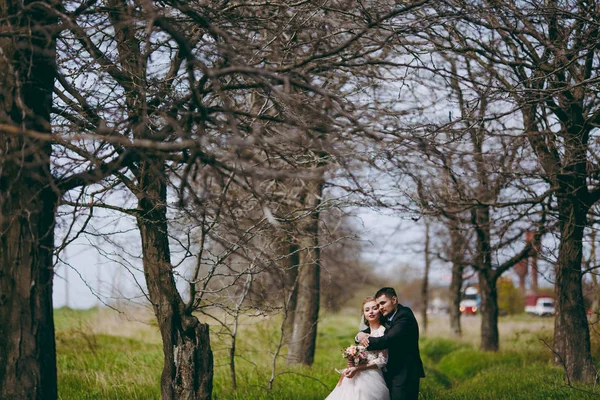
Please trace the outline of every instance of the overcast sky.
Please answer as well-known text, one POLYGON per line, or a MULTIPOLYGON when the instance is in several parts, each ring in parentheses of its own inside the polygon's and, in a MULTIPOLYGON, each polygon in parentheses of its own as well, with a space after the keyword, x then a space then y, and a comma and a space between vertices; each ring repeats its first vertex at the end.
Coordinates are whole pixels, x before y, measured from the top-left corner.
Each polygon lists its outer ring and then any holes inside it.
MULTIPOLYGON (((60 256, 66 263, 58 262, 54 284, 54 307, 88 308, 123 297, 131 298, 135 301, 143 302, 137 282, 144 283, 141 262, 125 265, 121 253, 139 254, 139 234, 133 229, 130 233, 126 228, 127 222, 121 221, 120 230, 124 232, 118 240, 117 247, 105 242, 99 246, 106 254, 100 255, 87 239, 81 238, 72 243, 60 256)), ((415 254, 422 246, 423 234, 418 224, 409 218, 396 216, 386 213, 369 210, 361 210, 354 221, 360 232, 364 250, 363 259, 375 266, 382 276, 390 275, 400 265, 407 264, 414 265, 420 271, 423 264, 422 256, 415 254)), ((113 221, 106 226, 116 226, 113 221)))

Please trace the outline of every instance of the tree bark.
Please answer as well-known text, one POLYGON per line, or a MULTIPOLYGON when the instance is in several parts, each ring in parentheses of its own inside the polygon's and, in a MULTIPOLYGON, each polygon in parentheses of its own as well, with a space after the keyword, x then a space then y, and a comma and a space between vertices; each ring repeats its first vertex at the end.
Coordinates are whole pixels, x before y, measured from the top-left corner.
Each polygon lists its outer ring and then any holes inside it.
POLYGON ((289 292, 287 304, 284 303, 285 307, 286 318, 284 324, 284 343, 289 344, 293 335, 295 315, 297 306, 298 288, 297 280, 298 278, 298 269, 300 264, 299 249, 296 243, 291 242, 289 246, 290 257, 289 258, 289 265, 285 273, 285 284, 286 288, 289 292))
MULTIPOLYGON (((37 179, 35 175, 43 176, 49 171, 34 171, 29 168, 10 167, 3 162, 2 171, 19 178, 11 180, 10 184, 5 183, 7 176, 1 176, 0 190, 8 195, 1 198, 0 247, 1 258, 0 277, 0 331, 0 381, 0 399, 57 399, 56 357, 52 302, 54 226, 55 221, 56 197, 48 185, 37 179)), ((33 150, 32 146, 24 146, 28 150, 33 150)))
POLYGON ((305 209, 310 210, 310 215, 304 218, 300 225, 298 245, 300 249, 299 254, 298 286, 297 303, 294 315, 294 325, 287 358, 288 363, 297 364, 312 365, 315 351, 320 297, 320 253, 318 236, 319 232, 319 214, 318 209, 323 187, 321 182, 308 182, 306 186, 303 202, 305 209))
POLYGON ((538 276, 537 261, 541 247, 541 240, 535 238, 534 232, 527 232, 526 239, 527 237, 527 241, 531 241, 533 245, 533 251, 530 257, 531 265, 531 291, 536 292, 539 290, 538 283, 538 276))
POLYGON ((582 242, 588 209, 579 202, 566 200, 561 202, 559 210, 561 221, 561 237, 558 260, 556 268, 556 284, 555 288, 556 298, 556 313, 554 335, 555 362, 564 367, 569 379, 586 382, 594 382, 596 378, 596 371, 591 356, 590 338, 587 318, 583 295, 581 269, 583 251, 582 242))
POLYGON ((429 221, 425 218, 425 244, 424 248, 425 258, 425 268, 423 280, 421 288, 422 309, 421 311, 423 332, 426 333, 427 331, 427 312, 429 301, 429 295, 428 291, 430 264, 430 257, 429 252, 430 242, 429 225, 429 221))
POLYGON ((531 290, 536 293, 539 289, 538 282, 538 278, 537 257, 537 251, 536 253, 531 259, 531 290))
POLYGON ((481 341, 480 348, 485 351, 498 351, 499 347, 498 320, 497 290, 496 286, 499 273, 493 270, 490 251, 491 247, 490 222, 490 210, 489 206, 481 206, 473 210, 473 222, 476 233, 476 263, 475 267, 478 273, 481 301, 481 341))
MULTIPOLYGON (((591 274, 593 289, 592 306, 591 304, 592 316, 590 322, 592 325, 596 324, 599 320, 599 312, 600 300, 599 285, 597 273, 594 270, 591 274)), ((591 229, 589 238, 590 244, 590 256, 587 261, 586 265, 586 269, 589 269, 597 265, 596 248, 596 231, 593 229, 591 229)))
MULTIPOLYGON (((460 231, 460 223, 454 218, 450 218, 446 220, 446 224, 450 241, 449 247, 447 251, 452 264, 451 276, 451 280, 449 288, 449 307, 450 327, 452 334, 456 337, 462 336, 461 319, 460 306, 462 291, 464 267, 465 253, 467 245, 467 241, 460 231)), ((450 177, 447 171, 443 176, 446 182, 445 186, 450 188, 450 177)))
POLYGON ((458 337, 462 336, 461 320, 460 305, 462 285, 463 280, 462 276, 463 272, 463 266, 457 263, 453 263, 452 268, 452 275, 449 289, 450 295, 449 314, 451 331, 454 336, 458 337))
MULTIPOLYGON (((49 143, 0 132, 0 322, 0 399, 57 399, 56 360, 52 299, 54 232, 58 195, 53 189, 50 167, 51 147, 49 143)), ((50 114, 56 69, 55 58, 56 45, 51 27, 56 24, 56 19, 48 16, 44 10, 25 0, 24 5, 31 7, 25 12, 21 2, 2 0, 0 4, 0 28, 15 36, 0 38, 0 66, 2 70, 0 100, 0 122, 50 134, 50 114)))
POLYGON ((167 228, 166 200, 167 194, 166 176, 162 161, 148 162, 141 163, 139 181, 140 196, 138 204, 140 215, 137 220, 141 235, 143 254, 143 263, 150 300, 154 308, 163 342, 164 365, 161 377, 161 392, 163 400, 209 400, 212 395, 213 359, 209 338, 208 325, 201 323, 186 308, 176 287, 171 264, 167 228))
POLYGON ((483 351, 499 351, 498 315, 497 288, 497 279, 494 273, 486 269, 483 269, 478 272, 481 301, 481 344, 480 346, 483 351))

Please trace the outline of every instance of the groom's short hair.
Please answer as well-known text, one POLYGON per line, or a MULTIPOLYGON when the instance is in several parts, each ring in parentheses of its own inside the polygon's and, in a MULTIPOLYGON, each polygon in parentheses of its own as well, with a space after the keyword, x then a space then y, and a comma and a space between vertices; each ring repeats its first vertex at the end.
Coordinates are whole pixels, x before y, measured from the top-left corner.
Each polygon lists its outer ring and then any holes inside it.
POLYGON ((391 287, 383 287, 376 292, 375 297, 375 298, 379 298, 380 296, 384 295, 391 299, 393 297, 398 297, 395 290, 391 287))

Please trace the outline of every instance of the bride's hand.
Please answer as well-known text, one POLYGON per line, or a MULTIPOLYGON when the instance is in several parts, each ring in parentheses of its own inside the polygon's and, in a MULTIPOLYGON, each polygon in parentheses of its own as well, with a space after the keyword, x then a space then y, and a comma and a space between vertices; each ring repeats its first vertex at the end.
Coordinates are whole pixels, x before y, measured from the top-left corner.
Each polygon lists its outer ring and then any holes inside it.
POLYGON ((349 367, 351 368, 347 368, 344 372, 344 376, 348 378, 353 378, 359 371, 360 370, 356 367, 349 367))

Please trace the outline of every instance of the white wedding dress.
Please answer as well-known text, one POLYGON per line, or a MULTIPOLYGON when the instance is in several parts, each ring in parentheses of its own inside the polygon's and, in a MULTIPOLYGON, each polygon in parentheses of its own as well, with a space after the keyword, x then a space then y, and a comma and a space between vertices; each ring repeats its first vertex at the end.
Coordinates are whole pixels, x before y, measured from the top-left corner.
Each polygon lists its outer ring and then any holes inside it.
MULTIPOLYGON (((358 372, 353 378, 342 377, 343 378, 325 400, 390 400, 390 395, 382 374, 381 369, 387 364, 387 350, 381 350, 377 351, 367 351, 367 358, 368 362, 374 361, 378 368, 373 368, 358 372)), ((371 332, 371 336, 376 337, 382 336, 386 328, 381 326, 376 330, 371 332)))

